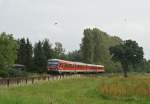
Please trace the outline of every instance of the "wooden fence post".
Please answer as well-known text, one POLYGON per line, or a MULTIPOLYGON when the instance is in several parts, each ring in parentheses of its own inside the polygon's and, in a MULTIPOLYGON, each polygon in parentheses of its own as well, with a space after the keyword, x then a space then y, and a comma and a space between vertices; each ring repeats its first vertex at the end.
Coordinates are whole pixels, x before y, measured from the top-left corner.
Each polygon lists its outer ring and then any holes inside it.
POLYGON ((32 84, 34 84, 34 78, 32 78, 32 84))
POLYGON ((28 81, 26 77, 25 80, 27 85, 27 81, 28 81))
POLYGON ((9 87, 10 81, 9 77, 7 80, 7 87, 9 87))
POLYGON ((15 79, 17 80, 17 85, 19 85, 19 78, 15 79))
POLYGON ((48 82, 49 80, 49 75, 48 77, 48 82))

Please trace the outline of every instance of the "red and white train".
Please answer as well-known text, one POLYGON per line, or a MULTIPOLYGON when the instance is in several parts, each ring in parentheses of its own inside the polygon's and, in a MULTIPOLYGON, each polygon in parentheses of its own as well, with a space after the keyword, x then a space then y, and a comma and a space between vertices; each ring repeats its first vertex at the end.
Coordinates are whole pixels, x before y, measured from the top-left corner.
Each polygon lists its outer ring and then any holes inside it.
POLYGON ((60 73, 69 72, 75 73, 82 72, 86 73, 87 71, 87 73, 91 72, 96 73, 104 72, 105 70, 104 71, 104 67, 105 66, 101 65, 87 64, 79 62, 75 62, 63 60, 57 59, 52 59, 48 60, 48 71, 52 71, 60 73))

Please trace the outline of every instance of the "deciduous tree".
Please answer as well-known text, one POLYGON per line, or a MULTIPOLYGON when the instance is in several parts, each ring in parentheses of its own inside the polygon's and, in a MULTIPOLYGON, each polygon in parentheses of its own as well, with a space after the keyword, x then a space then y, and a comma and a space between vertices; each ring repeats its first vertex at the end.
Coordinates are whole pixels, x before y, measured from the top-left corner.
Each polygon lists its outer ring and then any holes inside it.
POLYGON ((11 66, 13 65, 17 57, 17 52, 18 46, 16 41, 13 37, 13 35, 9 34, 7 34, 4 32, 0 34, 0 72, 5 72, 5 70, 6 70, 11 66))
POLYGON ((143 48, 139 46, 137 42, 135 41, 129 40, 127 40, 118 45, 114 46, 110 48, 110 52, 112 56, 112 59, 116 61, 119 61, 121 64, 123 69, 124 75, 124 77, 127 77, 127 72, 129 68, 129 65, 133 65, 132 66, 137 64, 143 61, 143 53, 144 55, 143 50, 143 48))

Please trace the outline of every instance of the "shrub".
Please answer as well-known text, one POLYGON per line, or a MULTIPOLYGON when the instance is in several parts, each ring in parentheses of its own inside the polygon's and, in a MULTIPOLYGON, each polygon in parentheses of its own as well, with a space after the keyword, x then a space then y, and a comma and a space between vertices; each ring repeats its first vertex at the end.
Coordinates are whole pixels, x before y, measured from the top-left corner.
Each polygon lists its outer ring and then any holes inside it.
POLYGON ((3 69, 0 69, 0 77, 7 77, 8 75, 8 71, 3 69))
POLYGON ((27 72, 23 70, 13 69, 9 69, 8 72, 9 77, 23 77, 27 76, 27 72))

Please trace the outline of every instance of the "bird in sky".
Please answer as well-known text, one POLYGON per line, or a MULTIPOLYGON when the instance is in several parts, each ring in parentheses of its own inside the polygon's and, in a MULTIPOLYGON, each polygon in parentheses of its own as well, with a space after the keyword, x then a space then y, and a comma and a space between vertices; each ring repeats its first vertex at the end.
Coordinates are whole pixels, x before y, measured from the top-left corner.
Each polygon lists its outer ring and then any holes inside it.
POLYGON ((59 22, 55 22, 54 25, 57 25, 58 23, 59 22))

